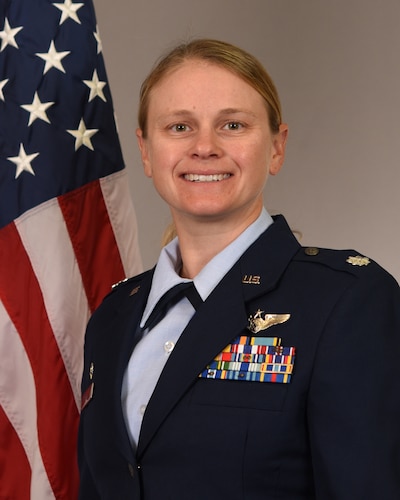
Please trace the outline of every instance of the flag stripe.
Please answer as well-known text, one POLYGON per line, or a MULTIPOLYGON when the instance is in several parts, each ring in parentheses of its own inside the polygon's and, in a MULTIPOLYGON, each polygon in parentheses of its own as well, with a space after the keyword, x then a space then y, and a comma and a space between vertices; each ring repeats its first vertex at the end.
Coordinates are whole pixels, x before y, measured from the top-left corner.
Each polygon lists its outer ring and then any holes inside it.
POLYGON ((30 498, 29 486, 31 479, 31 470, 23 448, 17 434, 12 427, 8 419, 0 405, 0 428, 8 430, 0 434, 0 468, 5 479, 0 486, 0 498, 13 498, 26 499, 30 498), (18 467, 14 466, 18 463, 18 467))
POLYGON ((71 442, 70 435, 76 435, 78 422, 78 414, 69 382, 46 312, 41 291, 15 225, 11 223, 0 231, 0 297, 9 316, 20 336, 30 362, 36 384, 38 437, 43 460, 50 483, 57 498, 75 498, 77 493, 74 486, 78 484, 75 451, 75 443, 71 442), (61 462, 53 459, 58 455, 59 450, 63 450, 63 457, 67 463, 76 465, 69 470, 64 469, 61 462), (34 333, 40 324, 40 342, 34 333), (56 397, 59 393, 63 394, 62 398, 56 397), (57 421, 61 425, 53 425, 57 421))
POLYGON ((74 395, 77 409, 80 410, 80 387, 83 364, 83 351, 84 333, 90 312, 80 272, 75 259, 75 255, 63 216, 57 199, 53 199, 31 210, 17 219, 15 223, 41 289, 48 317, 66 369, 74 395), (55 273, 53 269, 64 269, 64 273, 55 273))
POLYGON ((0 498, 7 498, 53 500, 54 496, 45 471, 39 447, 36 423, 37 416, 35 383, 30 363, 20 337, 3 306, 0 300, 0 356, 2 360, 0 368, 0 427, 3 431, 0 433, 1 451, 0 467, 2 474, 2 479, 0 483, 0 498))
POLYGON ((128 277, 138 274, 142 269, 142 262, 137 243, 137 224, 136 215, 132 203, 129 203, 130 199, 129 182, 127 171, 125 169, 100 179, 100 183, 108 213, 118 247, 124 269, 124 275, 128 277))
POLYGON ((105 203, 102 195, 100 182, 96 180, 58 198, 59 202, 70 236, 88 299, 91 312, 99 305, 102 299, 110 290, 109 284, 118 280, 124 273, 123 267, 105 203))

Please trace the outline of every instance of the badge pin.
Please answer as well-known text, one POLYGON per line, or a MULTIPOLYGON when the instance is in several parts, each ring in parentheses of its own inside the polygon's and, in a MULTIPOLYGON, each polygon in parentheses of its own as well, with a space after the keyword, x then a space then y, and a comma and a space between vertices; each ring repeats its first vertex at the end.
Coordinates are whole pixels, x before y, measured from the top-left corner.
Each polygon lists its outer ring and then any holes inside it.
POLYGON ((92 361, 89 368, 89 379, 92 380, 94 375, 94 364, 92 361))
POLYGON ((255 334, 259 332, 267 329, 272 326, 284 323, 290 319, 291 315, 289 314, 269 314, 267 313, 263 315, 264 311, 258 310, 254 315, 250 315, 248 319, 249 323, 248 328, 251 332, 255 334))

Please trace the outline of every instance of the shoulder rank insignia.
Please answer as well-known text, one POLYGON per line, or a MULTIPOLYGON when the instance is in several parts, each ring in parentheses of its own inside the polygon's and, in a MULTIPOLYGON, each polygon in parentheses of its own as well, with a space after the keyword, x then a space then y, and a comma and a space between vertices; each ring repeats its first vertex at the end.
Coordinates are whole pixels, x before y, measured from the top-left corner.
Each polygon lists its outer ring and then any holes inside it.
POLYGON ((262 315, 265 311, 258 310, 253 317, 251 314, 248 319, 249 323, 248 328, 251 332, 255 334, 272 326, 283 323, 289 320, 291 314, 264 314, 264 318, 262 315))
POLYGON ((359 256, 351 256, 345 261, 348 263, 353 265, 354 266, 366 266, 370 264, 371 262, 369 258, 358 255, 359 256))
POLYGON ((125 279, 119 281, 111 286, 112 290, 113 289, 117 288, 120 284, 124 283, 129 280, 127 279, 129 278, 125 278, 125 279))

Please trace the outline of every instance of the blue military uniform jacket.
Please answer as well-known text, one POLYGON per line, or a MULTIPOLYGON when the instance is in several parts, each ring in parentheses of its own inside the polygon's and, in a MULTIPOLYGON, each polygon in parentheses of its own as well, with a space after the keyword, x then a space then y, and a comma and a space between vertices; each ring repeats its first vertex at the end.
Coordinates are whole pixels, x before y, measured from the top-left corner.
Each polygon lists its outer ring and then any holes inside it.
MULTIPOLYGON (((241 257, 194 315, 171 354, 146 409, 137 450, 130 445, 121 407, 121 387, 123 376, 136 341, 135 336, 151 285, 152 271, 148 271, 116 287, 94 314, 88 326, 85 345, 85 364, 82 384, 83 400, 79 440, 79 457, 81 476, 80 498, 86 500, 218 500, 318 499, 325 500, 398 500, 400 496, 400 391, 397 377, 400 355, 400 292, 396 281, 375 263, 353 251, 320 250, 300 247, 282 216, 278 218, 241 257), (249 380, 247 363, 226 366, 225 372, 212 372, 220 352, 245 343, 261 343, 266 339, 275 339, 295 357, 286 359, 291 375, 282 382, 268 374, 263 381, 249 380), (257 334, 253 319, 260 319, 257 334), (266 321, 275 316, 282 321, 266 321)), ((275 365, 285 364, 285 359, 274 357, 275 365)))

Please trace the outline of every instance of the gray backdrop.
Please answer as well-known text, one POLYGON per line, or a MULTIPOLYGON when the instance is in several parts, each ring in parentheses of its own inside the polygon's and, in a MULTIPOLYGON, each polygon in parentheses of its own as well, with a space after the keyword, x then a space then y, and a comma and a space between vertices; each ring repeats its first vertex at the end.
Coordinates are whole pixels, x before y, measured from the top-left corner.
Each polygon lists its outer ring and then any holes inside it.
POLYGON ((159 55, 180 40, 200 36, 219 38, 239 45, 257 56, 271 74, 280 92, 285 120, 289 125, 288 155, 284 167, 278 177, 270 177, 266 190, 266 205, 271 213, 283 212, 292 228, 302 231, 302 244, 342 248, 353 248, 374 258, 400 280, 399 188, 400 180, 398 153, 400 138, 400 0, 203 0, 195 2, 179 0, 94 0, 125 161, 130 173, 130 186, 139 224, 139 238, 145 268, 154 265, 159 252, 161 235, 170 218, 168 208, 157 196, 150 181, 143 174, 135 137, 137 100, 140 84, 159 55))

